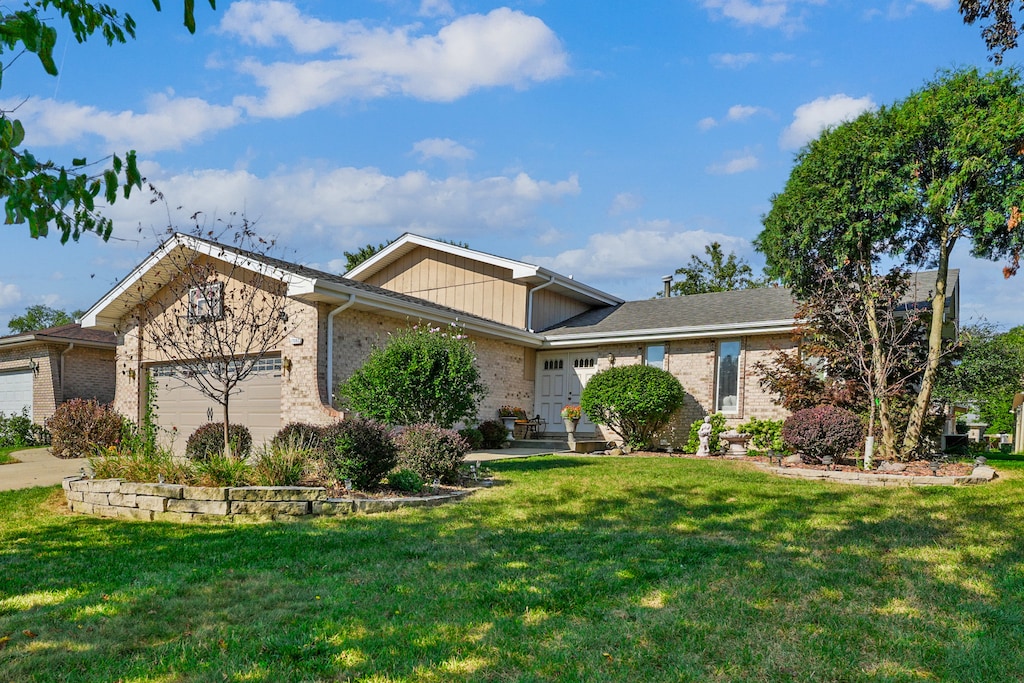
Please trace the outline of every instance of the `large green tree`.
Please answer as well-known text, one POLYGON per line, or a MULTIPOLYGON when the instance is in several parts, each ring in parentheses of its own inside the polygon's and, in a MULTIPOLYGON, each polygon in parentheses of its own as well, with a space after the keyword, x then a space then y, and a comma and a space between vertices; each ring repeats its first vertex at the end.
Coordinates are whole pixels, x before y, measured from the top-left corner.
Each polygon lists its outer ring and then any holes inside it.
POLYGON ((981 325, 967 328, 962 332, 963 346, 961 356, 956 363, 940 374, 936 388, 936 395, 953 402, 972 406, 983 421, 989 424, 989 431, 996 433, 1011 433, 1015 427, 1012 412, 1014 394, 1024 391, 1024 326, 1019 326, 1003 333, 997 333, 991 326, 981 325))
MULTIPOLYGON (((5 219, 8 224, 28 224, 30 235, 35 238, 48 235, 51 226, 60 233, 62 242, 79 238, 82 232, 92 231, 107 239, 113 224, 98 211, 98 202, 114 203, 121 193, 126 199, 134 188, 140 188, 142 181, 134 151, 90 162, 82 156, 63 163, 38 158, 24 146, 25 127, 10 111, 0 111, 0 196, 4 199, 5 219)), ((53 52, 57 39, 57 14, 80 44, 98 32, 109 46, 135 37, 136 23, 130 14, 121 12, 107 4, 82 0, 29 0, 18 10, 6 5, 0 8, 0 56, 13 55, 2 68, 7 69, 20 52, 35 54, 47 75, 56 76, 58 71, 53 52)), ((184 24, 191 33, 195 31, 194 0, 184 0, 184 24)), ((161 0, 152 0, 152 4, 159 12, 161 0)), ((211 7, 215 8, 216 0, 208 0, 211 7)))
POLYGON ((86 312, 79 310, 74 311, 70 314, 60 309, 55 309, 45 305, 33 305, 28 307, 23 315, 14 317, 9 321, 8 325, 11 332, 17 334, 70 324, 82 316, 86 312))
MULTIPOLYGON (((1017 70, 983 73, 971 69, 945 72, 905 99, 828 131, 802 151, 784 191, 774 197, 756 245, 767 255, 768 271, 799 291, 814 291, 815 267, 844 271, 866 297, 874 297, 869 287, 881 258, 912 269, 935 269, 935 285, 928 300, 927 356, 916 379, 919 390, 897 453, 903 458, 918 451, 939 365, 945 350, 942 334, 951 254, 958 243, 967 241, 974 256, 995 260, 1006 259, 1005 276, 1016 274, 1024 241, 1020 220, 1024 189, 1024 86, 1017 70)), ((870 304, 865 314, 870 325, 870 304)))
POLYGON ((998 65, 1002 63, 1004 53, 1009 49, 1017 47, 1020 30, 1024 25, 1019 28, 1014 13, 1014 4, 1018 11, 1024 12, 1024 1, 1018 0, 959 0, 959 9, 965 23, 972 25, 982 20, 982 35, 987 47, 993 53, 989 58, 998 65))
MULTIPOLYGON (((767 280, 755 277, 751 266, 733 252, 726 256, 719 241, 705 246, 706 261, 697 255, 691 255, 688 265, 678 268, 674 274, 682 277, 671 285, 671 294, 675 296, 766 287, 767 280)), ((664 296, 660 291, 657 296, 664 296)))

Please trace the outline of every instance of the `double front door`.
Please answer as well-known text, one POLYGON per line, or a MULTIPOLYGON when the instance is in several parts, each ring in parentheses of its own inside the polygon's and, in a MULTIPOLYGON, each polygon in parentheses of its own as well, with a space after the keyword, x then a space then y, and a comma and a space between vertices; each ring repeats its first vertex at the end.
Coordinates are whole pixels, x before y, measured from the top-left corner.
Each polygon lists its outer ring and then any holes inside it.
MULTIPOLYGON (((546 432, 566 432, 560 413, 565 405, 579 405, 581 393, 587 382, 598 370, 597 365, 598 356, 596 352, 546 352, 538 354, 537 361, 536 405, 534 411, 547 421, 546 432)), ((596 432, 595 426, 584 414, 577 428, 579 432, 596 432)))

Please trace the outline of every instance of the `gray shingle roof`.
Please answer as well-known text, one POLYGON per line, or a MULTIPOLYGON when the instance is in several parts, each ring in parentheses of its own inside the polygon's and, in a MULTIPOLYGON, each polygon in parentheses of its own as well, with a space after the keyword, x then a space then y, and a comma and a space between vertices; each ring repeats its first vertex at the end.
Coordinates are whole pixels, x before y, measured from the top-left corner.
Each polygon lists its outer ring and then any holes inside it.
POLYGON ((739 325, 770 321, 792 321, 796 313, 796 305, 789 289, 773 287, 626 302, 620 305, 592 310, 546 329, 542 333, 549 337, 578 334, 608 334, 639 331, 706 327, 710 326, 739 325))
POLYGON ((113 348, 116 344, 116 339, 114 333, 88 328, 82 328, 79 323, 71 324, 0 337, 0 344, 25 341, 47 341, 70 342, 82 342, 92 344, 109 345, 113 348))

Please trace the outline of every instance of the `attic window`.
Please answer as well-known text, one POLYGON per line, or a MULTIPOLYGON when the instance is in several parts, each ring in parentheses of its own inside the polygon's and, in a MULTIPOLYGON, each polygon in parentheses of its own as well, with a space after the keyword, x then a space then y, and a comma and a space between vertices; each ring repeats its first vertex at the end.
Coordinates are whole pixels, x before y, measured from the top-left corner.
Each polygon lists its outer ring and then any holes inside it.
POLYGON ((203 322, 219 320, 224 318, 223 303, 223 282, 216 282, 189 288, 189 301, 188 316, 189 322, 203 322))

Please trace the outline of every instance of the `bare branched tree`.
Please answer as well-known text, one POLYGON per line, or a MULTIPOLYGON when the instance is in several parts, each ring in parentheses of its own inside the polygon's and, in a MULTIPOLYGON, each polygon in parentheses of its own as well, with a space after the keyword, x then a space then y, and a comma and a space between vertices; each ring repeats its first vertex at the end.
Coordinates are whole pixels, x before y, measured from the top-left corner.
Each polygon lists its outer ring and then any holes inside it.
POLYGON ((288 318, 286 286, 274 260, 266 254, 275 244, 257 236, 250 221, 242 216, 240 226, 225 225, 217 234, 202 227, 197 213, 190 234, 173 233, 164 244, 166 255, 152 275, 167 283, 155 297, 144 292, 144 282, 139 285, 138 325, 149 360, 173 364, 175 378, 222 406, 225 454, 232 450, 228 434, 230 398, 238 393, 240 384, 258 368, 261 360, 279 348, 288 318), (226 237, 232 241, 230 245, 209 238, 226 237))

